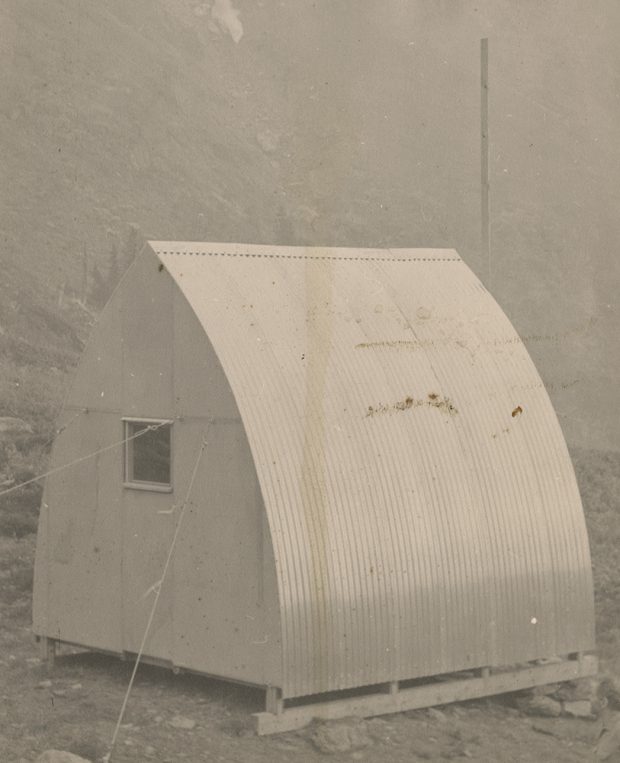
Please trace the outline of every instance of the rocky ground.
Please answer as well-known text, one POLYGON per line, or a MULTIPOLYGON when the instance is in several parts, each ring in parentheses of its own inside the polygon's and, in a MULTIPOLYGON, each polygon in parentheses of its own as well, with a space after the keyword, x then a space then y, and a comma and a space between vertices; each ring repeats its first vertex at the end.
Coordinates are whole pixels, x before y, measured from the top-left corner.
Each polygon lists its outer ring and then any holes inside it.
MULTIPOLYGON (((587 681, 550 687, 546 689, 365 720, 357 719, 314 725, 301 731, 268 737, 254 736, 250 714, 262 710, 262 693, 194 676, 179 675, 144 665, 139 671, 112 759, 113 763, 140 761, 171 763, 178 761, 200 761, 281 763, 324 760, 408 763, 420 760, 469 760, 488 763, 614 760, 613 756, 595 758, 594 750, 602 737, 610 751, 616 749, 616 739, 610 732, 619 717, 618 686, 609 680, 601 688, 587 681)), ((34 550, 34 536, 17 539, 0 539, 1 618, 0 635, 0 761, 32 763, 47 749, 69 751, 92 762, 104 760, 130 675, 131 665, 110 657, 85 653, 63 654, 52 671, 41 661, 31 635, 29 587, 34 550)), ((73 763, 72 759, 46 756, 41 763, 73 763)))

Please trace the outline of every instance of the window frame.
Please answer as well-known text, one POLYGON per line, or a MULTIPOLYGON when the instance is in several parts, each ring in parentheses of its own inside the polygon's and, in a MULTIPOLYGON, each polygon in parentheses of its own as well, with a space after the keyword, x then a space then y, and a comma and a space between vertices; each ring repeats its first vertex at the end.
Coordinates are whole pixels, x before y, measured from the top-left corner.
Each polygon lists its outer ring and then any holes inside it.
POLYGON ((123 487, 129 489, 165 493, 173 493, 173 484, 172 480, 173 470, 173 428, 174 420, 165 418, 131 417, 122 417, 124 442, 123 453, 123 487), (129 478, 132 472, 133 450, 133 444, 135 437, 131 439, 130 428, 131 424, 158 425, 168 425, 170 429, 170 483, 164 483, 135 480, 129 478))

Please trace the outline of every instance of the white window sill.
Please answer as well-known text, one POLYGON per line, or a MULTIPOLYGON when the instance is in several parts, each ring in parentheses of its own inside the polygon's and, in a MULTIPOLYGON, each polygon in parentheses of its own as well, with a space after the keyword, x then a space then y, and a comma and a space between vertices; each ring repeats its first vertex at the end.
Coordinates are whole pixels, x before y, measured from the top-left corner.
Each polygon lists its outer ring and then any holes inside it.
POLYGON ((145 491, 167 493, 171 493, 173 490, 172 486, 163 484, 143 482, 123 482, 123 487, 129 489, 140 490, 145 491))

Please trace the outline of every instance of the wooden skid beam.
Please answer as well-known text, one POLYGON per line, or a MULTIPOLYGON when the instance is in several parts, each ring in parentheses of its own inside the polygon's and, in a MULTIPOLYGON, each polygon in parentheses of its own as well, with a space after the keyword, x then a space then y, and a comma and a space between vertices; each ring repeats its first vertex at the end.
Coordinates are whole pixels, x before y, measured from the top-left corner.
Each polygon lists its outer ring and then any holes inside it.
POLYGON ((283 712, 283 703, 281 690, 278 688, 269 686, 266 690, 266 714, 278 716, 283 712))
POLYGON ((597 657, 585 656, 580 660, 564 660, 560 662, 529 666, 516 669, 491 672, 485 670, 481 676, 442 681, 409 688, 401 688, 396 692, 379 692, 358 697, 317 703, 283 709, 279 714, 265 712, 254 715, 256 732, 260 735, 285 732, 301 728, 315 719, 328 720, 354 716, 365 717, 394 713, 462 701, 529 688, 536 686, 595 675, 598 670, 597 657))

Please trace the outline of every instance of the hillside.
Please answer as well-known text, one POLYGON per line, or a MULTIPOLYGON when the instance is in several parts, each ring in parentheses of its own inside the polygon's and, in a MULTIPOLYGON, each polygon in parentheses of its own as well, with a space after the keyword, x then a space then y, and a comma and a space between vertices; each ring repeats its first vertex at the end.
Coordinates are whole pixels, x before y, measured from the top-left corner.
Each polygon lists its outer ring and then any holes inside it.
POLYGON ((64 310, 67 303, 96 291, 96 280, 117 277, 133 233, 158 238, 381 246, 455 246, 494 293, 524 337, 548 387, 569 440, 576 445, 618 448, 619 424, 605 413, 615 405, 620 353, 608 350, 620 330, 615 296, 620 285, 620 268, 613 254, 620 230, 617 179, 620 151, 617 31, 620 27, 620 8, 613 2, 546 4, 499 2, 312 2, 308 0, 240 0, 232 17, 242 33, 237 42, 214 10, 228 4, 189 0, 107 0, 97 4, 71 0, 5 0, 0 8, 3 35, 0 116, 4 179, 0 196, 1 259, 21 268, 8 277, 17 289, 34 288, 82 338, 91 320, 88 313, 64 310), (479 254, 479 37, 491 40, 492 236, 492 272, 479 254))
POLYGON ((248 104, 247 92, 232 86, 238 75, 237 51, 222 38, 205 47, 194 32, 168 13, 163 2, 109 0, 97 5, 70 0, 63 2, 7 2, 2 5, 2 28, 11 30, 3 67, 7 82, 2 103, 2 136, 5 149, 5 171, 12 181, 4 190, 2 227, 4 254, 57 285, 66 275, 76 286, 81 274, 81 259, 84 248, 102 259, 124 234, 129 223, 137 222, 144 232, 161 236, 214 234, 218 237, 265 235, 274 172, 258 147, 250 143, 260 117, 248 104))

